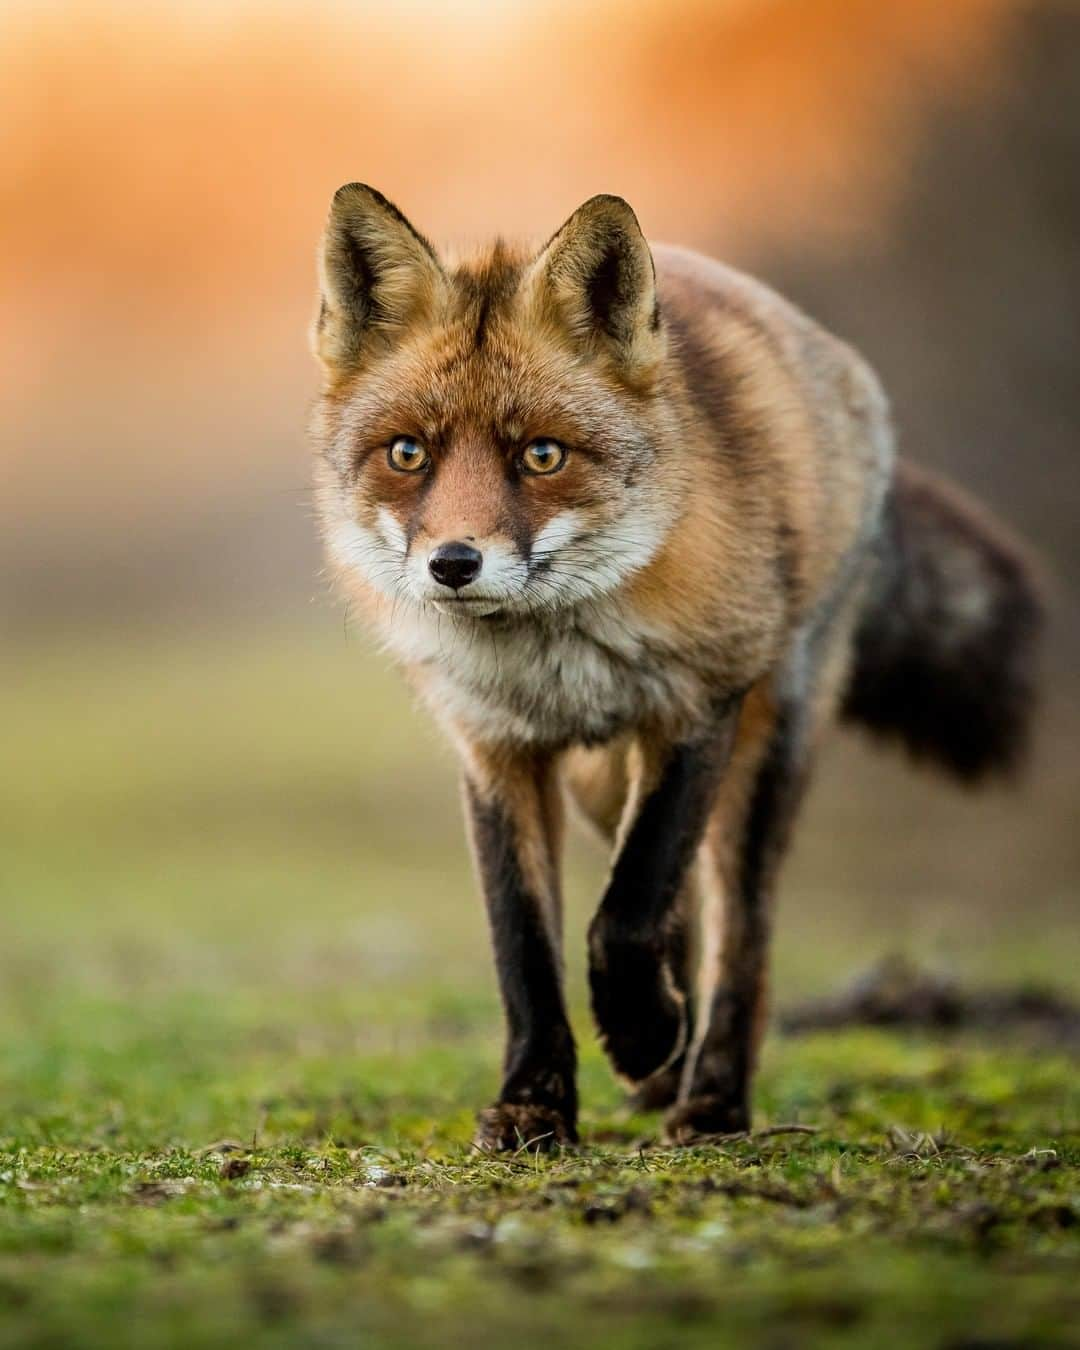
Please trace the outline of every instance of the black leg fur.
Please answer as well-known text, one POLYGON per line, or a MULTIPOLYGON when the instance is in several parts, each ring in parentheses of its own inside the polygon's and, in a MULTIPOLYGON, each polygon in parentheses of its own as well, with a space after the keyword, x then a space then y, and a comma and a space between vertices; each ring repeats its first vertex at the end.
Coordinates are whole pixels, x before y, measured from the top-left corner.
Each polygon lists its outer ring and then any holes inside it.
POLYGON ((594 1014, 607 1051, 617 1071, 635 1081, 644 1080, 676 1059, 685 1044, 688 1022, 684 974, 688 958, 686 918, 675 905, 699 845, 732 744, 738 707, 731 703, 724 708, 712 735, 672 749, 656 786, 644 799, 616 862, 609 885, 589 931, 589 974, 594 1014))
POLYGON ((687 1065, 682 1100, 668 1113, 668 1136, 681 1143, 699 1134, 731 1133, 749 1128, 751 1076, 764 995, 774 881, 806 779, 806 750, 800 713, 791 705, 781 708, 755 780, 729 883, 722 981, 714 992, 707 1032, 687 1065))
MULTIPOLYGON (((698 896, 685 888, 667 921, 674 936, 670 956, 670 973, 680 996, 685 1002, 687 1034, 697 1023, 696 951, 691 931, 699 921, 695 908, 699 902, 698 896)), ((633 1109, 643 1111, 664 1110, 676 1102, 684 1074, 687 1051, 685 1047, 662 1067, 645 1079, 634 1084, 627 1102, 633 1109)))
POLYGON ((559 958, 538 896, 531 893, 524 880, 513 824, 497 804, 484 802, 470 785, 467 793, 477 859, 488 909, 500 988, 507 1021, 507 1041, 503 1080, 498 1102, 480 1114, 476 1144, 490 1150, 514 1149, 528 1144, 541 1149, 576 1141, 576 1053, 562 993, 559 958))

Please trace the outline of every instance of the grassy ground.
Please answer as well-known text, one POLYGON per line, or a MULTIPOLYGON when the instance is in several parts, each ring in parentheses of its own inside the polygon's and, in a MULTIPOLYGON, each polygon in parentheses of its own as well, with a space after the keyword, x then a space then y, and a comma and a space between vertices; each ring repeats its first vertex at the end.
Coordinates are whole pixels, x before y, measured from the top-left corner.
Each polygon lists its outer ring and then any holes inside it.
MULTIPOLYGON (((1018 1346, 1075 1344, 1080 1315, 1079 1093, 1074 1058, 1045 1046, 853 1031, 769 1042, 758 1097, 758 1128, 800 1122, 815 1133, 766 1133, 733 1144, 674 1153, 655 1145, 656 1120, 629 1115, 592 1039, 582 995, 581 931, 603 862, 580 848, 571 859, 570 969, 583 1061, 583 1149, 561 1157, 482 1159, 468 1150, 472 1113, 496 1088, 500 1025, 482 922, 459 835, 450 762, 390 676, 323 624, 310 636, 56 643, 17 653, 0 678, 8 769, 0 791, 0 1346, 413 1346, 583 1344, 593 1346, 1018 1346)), ((1080 969, 1072 911, 1077 859, 1068 820, 1080 783, 1072 764, 1049 764, 1032 796, 967 803, 842 747, 828 763, 789 876, 777 954, 778 1001, 830 987, 892 946, 954 966, 968 979, 1040 979, 1076 991, 1080 969)))

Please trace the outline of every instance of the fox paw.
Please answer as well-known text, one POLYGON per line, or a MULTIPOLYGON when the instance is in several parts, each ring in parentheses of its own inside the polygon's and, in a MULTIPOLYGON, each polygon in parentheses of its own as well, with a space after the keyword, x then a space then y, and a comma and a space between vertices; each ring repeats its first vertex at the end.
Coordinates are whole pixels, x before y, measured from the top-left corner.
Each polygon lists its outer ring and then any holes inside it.
POLYGON ((535 1152, 546 1152, 556 1147, 572 1145, 578 1141, 574 1124, 554 1108, 536 1104, 504 1103, 496 1104, 479 1112, 476 1132, 473 1142, 475 1147, 485 1152, 516 1152, 524 1149, 535 1152))
POLYGON ((664 1136, 667 1142, 678 1145, 690 1145, 710 1136, 740 1134, 750 1130, 750 1115, 748 1103, 743 1099, 713 1094, 702 1094, 691 1097, 670 1109, 665 1118, 664 1136))
POLYGON ((670 965, 651 943, 624 939, 608 940, 596 925, 590 935, 590 984, 594 1016, 607 1053, 617 1072, 638 1083, 668 1066, 684 1049, 687 1033, 686 998, 675 984, 670 965))
POLYGON ((631 1110, 645 1112, 662 1110, 673 1105, 676 1101, 682 1075, 683 1059, 681 1054, 674 1062, 637 1084, 627 1099, 627 1103, 631 1110))

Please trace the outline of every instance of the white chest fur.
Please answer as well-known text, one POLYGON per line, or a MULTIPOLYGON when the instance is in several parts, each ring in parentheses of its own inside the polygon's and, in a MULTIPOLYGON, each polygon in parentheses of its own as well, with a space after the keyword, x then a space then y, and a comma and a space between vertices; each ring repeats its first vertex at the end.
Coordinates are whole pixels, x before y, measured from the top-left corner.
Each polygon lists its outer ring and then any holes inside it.
POLYGON ((392 630, 383 631, 388 647, 399 657, 420 671, 423 693, 437 715, 459 721, 484 738, 541 744, 601 741, 642 720, 693 709, 702 694, 694 674, 676 658, 670 636, 633 619, 606 600, 583 607, 559 623, 505 623, 480 620, 460 620, 415 609, 398 614, 392 630))

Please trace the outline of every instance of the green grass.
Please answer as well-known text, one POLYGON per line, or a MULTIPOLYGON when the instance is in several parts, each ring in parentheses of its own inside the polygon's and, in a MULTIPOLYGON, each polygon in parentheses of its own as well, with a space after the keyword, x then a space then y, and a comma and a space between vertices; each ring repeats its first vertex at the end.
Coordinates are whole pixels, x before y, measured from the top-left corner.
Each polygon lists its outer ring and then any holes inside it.
MULTIPOLYGON (((574 1015, 582 1043, 583 1148, 559 1157, 487 1159, 469 1150, 472 1115, 496 1087, 500 1022, 482 920, 459 833, 451 761, 395 679, 326 624, 311 634, 63 641, 15 652, 0 678, 7 769, 0 790, 0 1346, 634 1346, 1067 1346, 1080 1319, 1080 1118, 1075 1059, 1027 1044, 851 1032, 768 1042, 757 1100, 759 1127, 800 1121, 817 1129, 680 1152, 659 1146, 655 1118, 629 1115, 590 1033, 581 973, 582 924, 602 880, 603 860, 578 846, 570 862, 569 954, 574 1015)), ((1075 853, 1067 823, 1079 782, 1074 767, 1054 761, 1029 797, 964 802, 842 746, 828 764, 788 878, 777 953, 777 1000, 828 987, 896 945, 976 978, 1029 978, 1076 989, 1075 853)))

